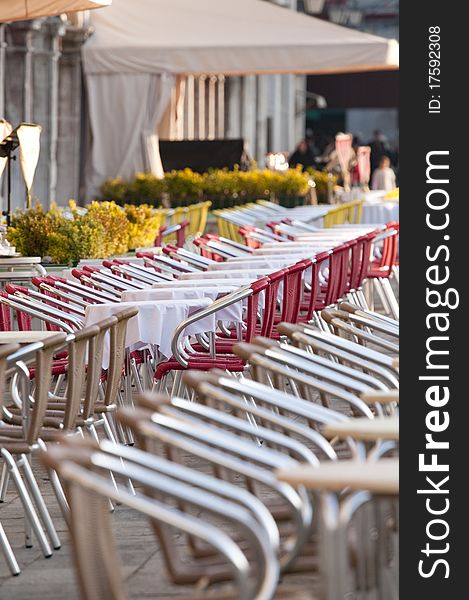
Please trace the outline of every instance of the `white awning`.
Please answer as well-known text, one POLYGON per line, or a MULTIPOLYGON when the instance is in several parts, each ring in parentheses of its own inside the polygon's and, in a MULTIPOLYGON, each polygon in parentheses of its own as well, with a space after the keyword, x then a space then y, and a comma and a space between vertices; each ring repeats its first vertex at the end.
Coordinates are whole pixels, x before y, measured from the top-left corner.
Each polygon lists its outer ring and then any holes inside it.
POLYGON ((396 40, 390 40, 333 24, 262 0, 118 0, 114 0, 111 7, 93 12, 91 17, 95 32, 86 43, 83 51, 86 74, 127 73, 162 73, 182 74, 221 73, 229 75, 273 73, 326 73, 398 68, 398 44, 396 40))
POLYGON ((93 9, 111 5, 111 0, 0 0, 0 22, 7 22, 21 20, 28 20, 48 16, 55 16, 60 14, 93 9))

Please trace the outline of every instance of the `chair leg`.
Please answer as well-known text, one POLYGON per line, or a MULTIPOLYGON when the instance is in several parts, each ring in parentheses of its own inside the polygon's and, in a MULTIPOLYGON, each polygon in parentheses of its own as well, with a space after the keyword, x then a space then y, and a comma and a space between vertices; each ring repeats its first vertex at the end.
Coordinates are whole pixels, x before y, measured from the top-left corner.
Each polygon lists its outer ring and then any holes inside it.
MULTIPOLYGON (((130 429, 126 427, 122 427, 118 422, 117 425, 112 412, 108 412, 107 414, 109 421, 113 423, 115 427, 114 428, 118 435, 119 440, 122 444, 129 445, 134 444, 134 440, 133 435, 130 429)), ((129 404, 124 397, 121 392, 117 392, 116 402, 117 406, 122 407, 126 407, 133 406, 133 400, 129 404)))
MULTIPOLYGON (((52 554, 52 550, 48 542, 24 482, 23 481, 16 462, 13 457, 6 449, 2 449, 1 454, 7 465, 18 493, 24 509, 27 523, 30 525, 37 538, 44 556, 48 559, 52 554)), ((27 530, 25 537, 25 545, 31 548, 31 541, 27 530)))
MULTIPOLYGON (((96 429, 94 423, 90 423, 88 427, 88 430, 93 440, 98 444, 100 442, 98 434, 96 429)), ((109 472, 110 478, 114 487, 117 492, 118 488, 116 480, 114 475, 111 470, 109 472)), ((109 501, 112 508, 113 510, 113 506, 111 501, 109 501)))
POLYGON ((18 464, 23 470, 27 486, 33 499, 46 530, 48 534, 54 549, 58 550, 61 546, 61 543, 44 500, 41 494, 36 480, 34 476, 27 456, 23 454, 19 463, 18 464))
POLYGON ((20 574, 20 569, 5 532, 2 524, 0 521, 0 548, 4 555, 9 568, 12 575, 15 576, 20 574))
POLYGON ((8 469, 6 463, 3 463, 2 467, 2 471, 0 479, 0 502, 4 503, 6 496, 7 490, 10 477, 8 469))
POLYGON ((144 389, 143 388, 142 378, 141 378, 134 360, 130 361, 130 366, 132 374, 135 384, 136 388, 139 393, 143 393, 144 389))
POLYGON ((180 394, 181 385, 182 381, 182 372, 183 371, 179 370, 175 372, 173 384, 171 392, 171 396, 179 396, 180 394))
POLYGON ((370 309, 365 296, 362 289, 360 289, 356 291, 358 302, 358 303, 362 308, 366 310, 370 310, 370 309))
MULTIPOLYGON (((49 479, 64 520, 68 523, 70 513, 70 509, 65 494, 62 484, 55 470, 48 470, 49 479)), ((38 445, 42 452, 47 452, 47 447, 42 439, 38 439, 38 445)), ((83 438, 83 432, 81 428, 77 428, 79 433, 83 438)))
POLYGON ((374 290, 376 291, 379 297, 380 301, 383 306, 383 310, 386 315, 391 314, 391 309, 388 302, 382 286, 382 282, 380 278, 374 278, 373 281, 374 290))
POLYGON ((104 430, 106 437, 113 443, 117 444, 117 438, 118 436, 115 427, 115 423, 114 419, 110 418, 110 414, 103 413, 102 418, 104 430))
POLYGON ((384 277, 381 281, 382 287, 390 308, 390 314, 395 320, 399 320, 399 305, 396 298, 389 279, 384 277))
POLYGON ((372 279, 367 279, 364 284, 364 291, 365 299, 367 305, 371 311, 374 311, 374 280, 372 279))

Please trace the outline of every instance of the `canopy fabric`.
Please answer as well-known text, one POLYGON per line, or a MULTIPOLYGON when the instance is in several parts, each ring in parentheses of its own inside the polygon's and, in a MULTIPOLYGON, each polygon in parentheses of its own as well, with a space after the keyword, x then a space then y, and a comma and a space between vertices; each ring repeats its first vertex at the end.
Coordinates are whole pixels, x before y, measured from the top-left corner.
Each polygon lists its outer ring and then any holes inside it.
POLYGON ((106 177, 131 178, 138 170, 149 170, 160 176, 162 172, 158 138, 170 98, 170 89, 180 76, 191 74, 218 74, 321 73, 398 68, 398 42, 339 26, 260 0, 113 0, 112 6, 92 12, 91 21, 95 31, 83 46, 83 58, 87 84, 90 121, 92 132, 92 150, 88 154, 88 197, 95 195, 106 177))
POLYGON ((160 177, 164 175, 159 151, 158 126, 168 105, 176 77, 169 74, 156 74, 140 73, 130 75, 126 74, 114 74, 104 77, 90 75, 87 79, 89 115, 93 137, 91 151, 88 156, 88 186, 87 195, 97 195, 100 186, 107 177, 121 176, 129 180, 137 171, 148 171, 160 177))
POLYGON ((111 5, 112 0, 0 0, 0 22, 5 22, 35 19, 40 17, 53 16, 59 15, 63 13, 67 13, 98 8, 111 5))
POLYGON ((85 70, 88 74, 127 72, 167 72, 177 74, 223 73, 229 75, 273 73, 313 73, 363 71, 398 67, 398 42, 333 24, 262 0, 164 0, 115 0, 110 8, 93 12, 91 19, 96 31, 87 42, 83 51, 85 70))

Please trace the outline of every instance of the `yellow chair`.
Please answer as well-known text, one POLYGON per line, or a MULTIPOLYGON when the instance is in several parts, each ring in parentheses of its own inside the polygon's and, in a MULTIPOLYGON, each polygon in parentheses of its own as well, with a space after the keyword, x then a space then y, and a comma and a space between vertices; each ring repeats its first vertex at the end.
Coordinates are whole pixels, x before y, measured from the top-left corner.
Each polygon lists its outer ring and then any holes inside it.
POLYGON ((336 225, 349 224, 359 224, 361 221, 363 200, 356 200, 332 207, 324 217, 324 227, 329 228, 336 225))
MULTIPOLYGON (((185 220, 190 221, 186 231, 187 236, 197 237, 198 235, 202 235, 205 229, 207 221, 209 208, 211 207, 211 202, 209 201, 202 202, 182 207, 177 207, 173 209, 170 218, 170 224, 173 225, 178 224, 185 220)), ((168 240, 172 240, 172 236, 168 240)))
POLYGON ((335 206, 331 208, 330 208, 328 212, 324 217, 324 227, 326 228, 330 228, 337 224, 337 215, 340 209, 340 207, 335 206))
POLYGON ((202 235, 205 230, 207 222, 209 210, 212 205, 211 201, 205 201, 198 204, 198 211, 197 228, 191 230, 191 234, 195 236, 202 235))
POLYGON ((351 201, 349 210, 348 221, 351 224, 357 224, 361 223, 363 204, 363 200, 356 200, 352 202, 351 201))

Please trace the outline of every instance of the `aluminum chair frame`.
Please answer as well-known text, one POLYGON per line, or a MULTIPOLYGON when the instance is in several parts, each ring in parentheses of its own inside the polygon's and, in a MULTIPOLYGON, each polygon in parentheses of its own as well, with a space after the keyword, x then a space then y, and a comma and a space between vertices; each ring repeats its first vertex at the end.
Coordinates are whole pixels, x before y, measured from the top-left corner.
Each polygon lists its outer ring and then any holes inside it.
POLYGON ((132 428, 140 446, 148 451, 148 440, 158 440, 168 447, 178 448, 186 454, 192 454, 209 462, 214 468, 214 474, 220 471, 215 466, 247 478, 249 481, 256 482, 271 489, 280 496, 289 508, 293 525, 295 530, 285 544, 284 552, 280 558, 281 569, 284 570, 290 567, 308 539, 312 524, 312 508, 307 494, 301 489, 295 490, 290 486, 285 486, 276 480, 273 471, 278 464, 293 465, 298 463, 290 457, 265 447, 259 453, 259 445, 234 435, 227 436, 225 431, 217 431, 214 427, 189 424, 179 419, 150 411, 140 414, 124 409, 117 413, 117 418, 132 428))
POLYGON ((323 401, 330 397, 337 398, 347 403, 352 410, 365 417, 373 418, 373 414, 369 407, 357 396, 338 386, 282 365, 269 358, 261 348, 252 344, 241 344, 234 345, 233 352, 248 362, 251 368, 250 372, 254 379, 262 383, 273 383, 272 387, 281 388, 277 383, 278 375, 286 381, 295 383, 292 388, 293 394, 306 400, 315 401, 311 391, 318 393, 323 401))
MULTIPOLYGON (((106 518, 106 498, 111 498, 149 516, 153 523, 158 522, 165 526, 170 526, 197 537, 214 547, 218 553, 224 557, 231 569, 233 578, 238 590, 240 600, 270 600, 276 587, 278 576, 278 564, 266 538, 265 532, 249 511, 234 503, 161 474, 156 478, 153 470, 146 465, 142 466, 121 457, 117 459, 94 450, 89 457, 79 456, 78 461, 70 456, 64 457, 54 449, 44 455, 44 460, 58 470, 62 478, 67 481, 70 494, 70 484, 76 483, 101 497, 101 518, 106 518), (154 493, 166 495, 208 510, 213 514, 235 522, 244 533, 249 541, 261 565, 260 576, 253 588, 248 579, 250 572, 249 564, 244 554, 228 535, 204 520, 181 512, 176 508, 170 507, 153 497, 154 493), (146 491, 145 495, 134 496, 121 486, 116 491, 106 478, 95 472, 96 469, 112 470, 116 475, 126 476, 131 475, 133 480, 143 485, 146 491)), ((103 589, 95 591, 96 581, 90 581, 85 572, 86 557, 82 553, 93 549, 84 543, 79 559, 80 580, 83 596, 87 600, 97 600, 102 597, 103 589)), ((74 531, 75 548, 86 540, 85 536, 78 537, 80 532, 74 531)), ((72 514, 77 504, 71 495, 72 514)), ((122 582, 114 583, 117 592, 122 582)), ((92 540, 96 539, 90 528, 89 533, 92 540)), ((120 591, 117 598, 125 598, 120 591)), ((102 573, 107 577, 111 577, 110 573, 102 573)), ((107 580, 104 585, 113 585, 107 580)), ((98 549, 103 544, 97 544, 98 549)))
MULTIPOLYGON (((228 409, 238 417, 247 416, 248 420, 255 431, 258 424, 278 430, 286 435, 292 434, 303 439, 307 444, 311 445, 325 457, 331 460, 337 460, 336 451, 312 424, 316 422, 319 426, 326 422, 340 421, 346 419, 343 415, 334 411, 309 403, 289 394, 281 394, 280 399, 276 393, 271 398, 271 389, 260 385, 244 378, 240 379, 228 376, 223 372, 215 369, 208 373, 203 373, 191 370, 183 374, 183 381, 195 391, 198 403, 191 403, 197 407, 200 402, 221 410, 228 409), (320 414, 316 410, 317 406, 321 410, 320 414), (301 422, 306 420, 306 425, 301 422)), ((352 454, 356 455, 354 443, 352 449, 352 454)))

